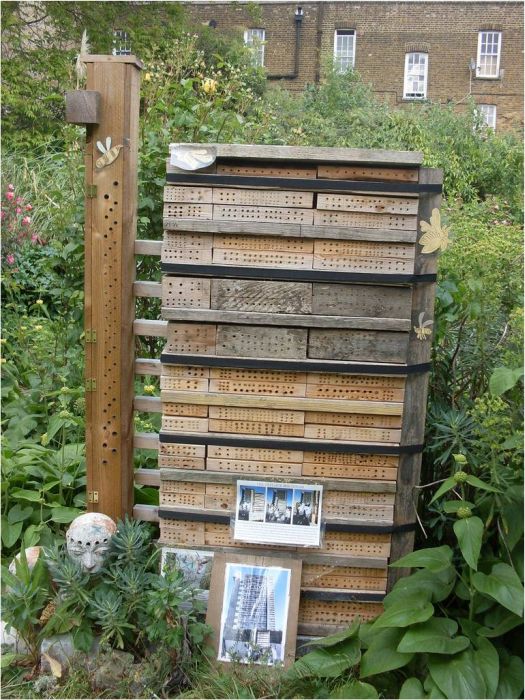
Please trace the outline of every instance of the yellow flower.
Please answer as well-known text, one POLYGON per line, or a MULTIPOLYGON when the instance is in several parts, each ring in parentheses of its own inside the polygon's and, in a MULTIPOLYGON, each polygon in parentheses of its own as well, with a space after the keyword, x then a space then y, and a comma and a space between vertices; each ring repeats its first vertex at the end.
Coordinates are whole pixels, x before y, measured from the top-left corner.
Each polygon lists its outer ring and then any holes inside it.
POLYGON ((43 326, 39 324, 38 324, 36 325, 35 326, 35 330, 39 331, 43 329, 43 326))
POLYGON ((217 81, 210 78, 207 78, 202 81, 202 88, 205 93, 210 95, 215 93, 217 89, 217 81))
POLYGON ((43 305, 44 303, 42 299, 37 299, 35 303, 38 305, 43 305))
POLYGON ((155 386, 151 384, 149 384, 144 386, 144 392, 147 394, 154 394, 155 392, 155 386))
POLYGON ((24 331, 28 329, 27 328, 26 326, 20 326, 20 330, 24 331))
POLYGON ((43 446, 47 446, 49 444, 49 440, 48 435, 49 434, 45 433, 41 435, 40 441, 43 446))
POLYGON ((144 79, 146 81, 151 81, 151 73, 147 72, 146 74, 145 72, 144 79))
POLYGON ((4 358, 0 358, 0 363, 2 364, 6 363, 6 359, 4 358))

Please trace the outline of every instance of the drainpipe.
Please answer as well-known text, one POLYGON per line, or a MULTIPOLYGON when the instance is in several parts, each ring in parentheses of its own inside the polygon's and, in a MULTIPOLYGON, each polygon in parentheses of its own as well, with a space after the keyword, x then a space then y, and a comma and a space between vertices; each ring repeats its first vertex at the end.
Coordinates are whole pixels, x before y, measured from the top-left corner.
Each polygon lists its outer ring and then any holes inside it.
POLYGON ((301 33, 302 21, 304 17, 304 12, 301 6, 298 6, 295 11, 295 46, 294 69, 293 73, 283 74, 267 74, 267 79, 277 80, 279 79, 290 80, 298 78, 299 68, 299 60, 301 40, 301 33))

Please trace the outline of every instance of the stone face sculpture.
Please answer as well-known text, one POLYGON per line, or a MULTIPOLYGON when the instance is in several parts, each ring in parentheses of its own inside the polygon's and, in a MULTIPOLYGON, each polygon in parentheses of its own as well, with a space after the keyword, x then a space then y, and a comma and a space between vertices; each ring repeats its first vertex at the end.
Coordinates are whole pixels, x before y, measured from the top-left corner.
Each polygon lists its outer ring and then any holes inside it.
POLYGON ((100 513, 86 513, 74 519, 66 533, 66 541, 68 554, 74 559, 80 562, 83 568, 89 573, 96 573, 101 569, 109 546, 110 539, 116 531, 116 524, 110 517, 100 513))

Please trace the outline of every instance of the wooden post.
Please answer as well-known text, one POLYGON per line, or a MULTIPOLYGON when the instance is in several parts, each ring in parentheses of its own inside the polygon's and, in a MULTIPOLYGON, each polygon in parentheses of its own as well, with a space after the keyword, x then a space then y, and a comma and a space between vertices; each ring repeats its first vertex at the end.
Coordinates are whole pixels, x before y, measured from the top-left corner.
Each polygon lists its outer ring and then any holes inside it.
POLYGON ((132 513, 133 499, 133 407, 134 385, 134 343, 133 324, 135 313, 133 285, 135 277, 134 245, 136 234, 138 136, 140 73, 141 63, 133 56, 87 56, 82 57, 87 66, 87 90, 100 94, 97 123, 87 124, 86 151, 85 298, 86 370, 86 444, 88 510, 102 512, 116 519, 132 513))
MULTIPOLYGON (((405 402, 402 425, 401 445, 420 444, 424 443, 426 408, 429 376, 425 373, 408 375, 405 390, 405 402)), ((416 521, 417 493, 415 486, 419 484, 422 458, 421 453, 401 455, 397 483, 397 490, 394 511, 394 526, 412 525, 416 521)), ((412 324, 409 343, 408 356, 411 364, 430 362, 432 345, 432 336, 427 336, 426 340, 420 340, 414 332, 414 327, 419 326, 421 313, 424 312, 424 321, 434 320, 435 283, 416 286, 413 291, 411 320, 412 324)), ((415 530, 404 531, 393 534, 390 561, 394 562, 413 550, 415 530)), ((422 234, 420 222, 430 220, 432 210, 440 207, 441 194, 421 193, 418 215, 418 241, 422 234)), ((438 253, 423 254, 421 245, 416 243, 415 274, 436 274, 438 253)), ((420 168, 419 183, 424 184, 442 184, 443 174, 440 169, 420 168)), ((391 568, 388 575, 388 591, 399 578, 409 573, 408 569, 391 568)))

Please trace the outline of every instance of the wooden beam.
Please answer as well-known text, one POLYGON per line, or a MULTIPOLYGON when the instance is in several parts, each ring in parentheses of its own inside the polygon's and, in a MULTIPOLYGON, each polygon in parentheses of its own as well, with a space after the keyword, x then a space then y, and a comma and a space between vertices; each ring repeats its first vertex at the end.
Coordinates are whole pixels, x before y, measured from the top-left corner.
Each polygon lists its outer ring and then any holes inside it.
POLYGON ((100 93, 100 113, 98 123, 88 126, 86 145, 86 218, 85 328, 97 341, 86 344, 86 439, 87 491, 98 491, 98 503, 88 503, 88 509, 104 513, 116 520, 133 511, 133 425, 134 357, 133 324, 135 312, 133 290, 135 271, 134 253, 136 233, 138 132, 140 78, 139 65, 134 57, 83 56, 87 67, 87 89, 100 93))
POLYGON ((162 241, 150 240, 143 240, 137 239, 135 242, 135 255, 141 255, 160 256, 162 249, 162 241))
POLYGON ((133 324, 133 330, 135 335, 143 336, 162 337, 167 337, 168 322, 160 320, 136 319, 133 324))
POLYGON ((135 433, 134 438, 133 445, 135 449, 148 449, 158 451, 159 447, 159 437, 158 433, 135 433))
POLYGON ((135 484, 153 486, 160 487, 160 471, 156 469, 135 469, 135 484))
POLYGON ((159 397, 135 396, 134 401, 134 410, 142 412, 161 413, 162 411, 161 401, 159 397))
POLYGON ((136 281, 133 286, 135 297, 152 298, 162 298, 162 287, 161 283, 157 282, 147 281, 136 281))
POLYGON ((133 507, 133 518, 144 521, 153 522, 158 522, 158 507, 149 505, 142 504, 138 504, 133 507))
POLYGON ((135 361, 135 375, 145 375, 160 376, 161 372, 161 365, 160 360, 156 359, 142 358, 137 358, 135 361))

